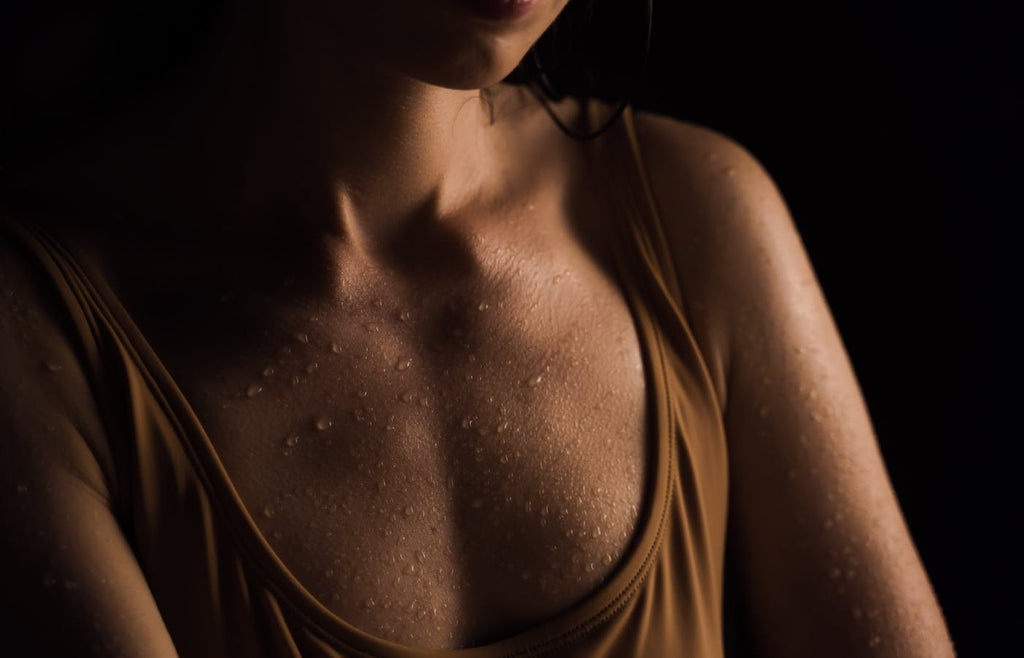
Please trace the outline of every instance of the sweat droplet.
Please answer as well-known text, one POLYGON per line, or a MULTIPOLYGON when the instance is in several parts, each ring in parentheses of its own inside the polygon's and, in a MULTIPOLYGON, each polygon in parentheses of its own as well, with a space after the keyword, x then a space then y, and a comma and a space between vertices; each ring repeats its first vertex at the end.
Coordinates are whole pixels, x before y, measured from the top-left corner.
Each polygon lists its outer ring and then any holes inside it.
POLYGON ((290 435, 284 440, 285 446, 290 448, 294 447, 298 444, 299 440, 299 436, 295 435, 290 435))
POLYGON ((307 333, 303 332, 298 332, 293 335, 293 338, 297 341, 304 344, 309 344, 309 337, 307 333))
POLYGON ((319 365, 317 362, 310 362, 305 369, 307 373, 311 374, 318 369, 319 365))
POLYGON ((61 372, 63 369, 62 365, 50 361, 46 361, 43 365, 44 369, 51 373, 61 372))
POLYGON ((264 517, 269 518, 273 517, 274 513, 274 508, 269 504, 264 506, 262 512, 264 517))
POLYGON ((314 424, 316 429, 319 431, 324 431, 330 428, 334 424, 331 420, 325 416, 318 416, 315 420, 314 424))
POLYGON ((262 386, 257 384, 253 384, 248 387, 246 394, 247 398, 252 398, 259 394, 263 390, 262 386))
POLYGON ((272 366, 267 366, 262 372, 262 377, 269 378, 275 374, 275 368, 272 366))
POLYGON ((410 506, 406 506, 403 510, 403 514, 405 517, 409 517, 413 515, 414 510, 413 506, 409 505, 410 506))
POLYGON ((405 403, 409 403, 413 402, 415 398, 414 394, 410 391, 406 391, 401 394, 400 400, 405 403))
POLYGON ((489 304, 485 302, 480 302, 478 306, 477 305, 477 310, 481 312, 485 311, 489 309, 489 304))
POLYGON ((403 322, 407 322, 411 320, 411 315, 410 311, 406 310, 401 310, 398 315, 399 319, 403 322))
POLYGON ((408 369, 412 364, 412 358, 404 358, 406 359, 401 359, 396 363, 395 368, 398 371, 403 371, 408 369))

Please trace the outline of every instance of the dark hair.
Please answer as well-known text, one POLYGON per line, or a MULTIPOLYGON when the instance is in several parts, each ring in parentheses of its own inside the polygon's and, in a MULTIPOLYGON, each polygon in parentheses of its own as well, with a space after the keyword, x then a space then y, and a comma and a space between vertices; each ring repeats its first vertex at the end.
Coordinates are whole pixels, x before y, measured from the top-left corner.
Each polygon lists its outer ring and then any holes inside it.
POLYGON ((628 104, 635 99, 642 86, 651 47, 653 0, 571 0, 555 22, 534 46, 517 68, 506 80, 513 83, 525 83, 538 92, 538 99, 561 130, 571 137, 584 140, 597 137, 615 123, 628 104), (546 101, 556 101, 568 95, 583 98, 598 98, 619 102, 617 107, 603 125, 587 134, 577 133, 563 123, 546 101))

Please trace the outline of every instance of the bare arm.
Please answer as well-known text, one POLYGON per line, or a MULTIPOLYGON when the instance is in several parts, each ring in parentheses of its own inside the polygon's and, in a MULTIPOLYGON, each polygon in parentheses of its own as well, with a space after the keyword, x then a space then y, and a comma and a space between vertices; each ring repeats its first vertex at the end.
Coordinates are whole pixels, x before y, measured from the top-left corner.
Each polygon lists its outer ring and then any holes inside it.
POLYGON ((766 173, 746 151, 717 134, 665 118, 646 116, 637 124, 656 196, 662 210, 688 305, 697 310, 698 338, 709 357, 723 400, 731 466, 730 534, 759 656, 888 656, 935 658, 954 654, 939 607, 898 507, 853 370, 802 244, 783 201, 766 173))
POLYGON ((141 570, 111 510, 107 478, 97 456, 95 439, 103 430, 89 401, 88 385, 59 328, 59 313, 49 308, 32 291, 38 282, 7 248, 0 244, 0 492, 0 638, 0 654, 18 656, 115 656, 147 658, 172 658, 177 655, 141 570))

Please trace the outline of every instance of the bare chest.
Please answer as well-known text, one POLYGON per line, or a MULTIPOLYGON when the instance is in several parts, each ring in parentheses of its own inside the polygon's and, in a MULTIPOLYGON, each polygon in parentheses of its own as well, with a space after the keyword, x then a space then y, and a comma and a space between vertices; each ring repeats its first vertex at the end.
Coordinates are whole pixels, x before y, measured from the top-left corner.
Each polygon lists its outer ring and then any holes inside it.
POLYGON ((541 251, 512 248, 474 253, 470 276, 454 278, 442 286, 405 287, 372 277, 341 303, 307 308, 265 328, 244 353, 200 362, 172 349, 169 366, 197 411, 250 514, 293 576, 338 616, 366 632, 406 645, 438 648, 478 644, 520 631, 563 611, 600 587, 630 547, 645 489, 647 446, 642 359, 628 307, 607 274, 582 252, 568 247, 541 251))

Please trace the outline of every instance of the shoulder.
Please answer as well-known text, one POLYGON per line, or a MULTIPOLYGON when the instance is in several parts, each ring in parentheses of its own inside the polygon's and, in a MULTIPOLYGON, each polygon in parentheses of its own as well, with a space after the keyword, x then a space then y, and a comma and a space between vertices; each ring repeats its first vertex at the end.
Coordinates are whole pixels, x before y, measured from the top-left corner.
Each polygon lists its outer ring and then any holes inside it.
POLYGON ((25 479, 49 480, 61 472, 73 474, 74 478, 105 499, 109 498, 110 465, 105 438, 86 370, 81 361, 73 323, 41 264, 11 237, 11 233, 0 225, 0 388, 0 480, 25 479))
POLYGON ((780 305, 798 305, 803 283, 814 282, 813 272, 788 209, 771 176, 751 152, 731 138, 708 128, 654 113, 636 111, 633 117, 640 154, 677 269, 685 302, 692 318, 696 337, 704 351, 724 405, 728 396, 727 383, 741 327, 779 322, 780 305))

